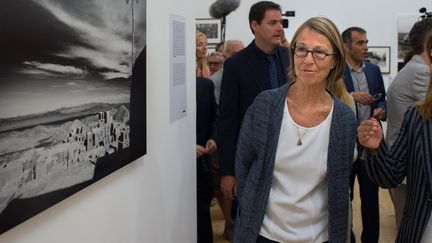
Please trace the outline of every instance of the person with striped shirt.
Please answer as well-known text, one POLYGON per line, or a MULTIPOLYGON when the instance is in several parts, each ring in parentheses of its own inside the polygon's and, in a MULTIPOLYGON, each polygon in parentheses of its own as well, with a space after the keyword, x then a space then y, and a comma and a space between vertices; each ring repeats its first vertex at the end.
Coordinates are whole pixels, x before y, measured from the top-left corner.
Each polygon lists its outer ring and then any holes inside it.
MULTIPOLYGON (((417 102, 406 111, 400 132, 392 146, 389 149, 383 139, 383 133, 379 123, 375 118, 363 121, 358 129, 358 137, 360 144, 367 148, 364 152, 364 165, 368 174, 375 183, 384 188, 393 188, 400 184, 406 176, 407 180, 406 201, 403 214, 395 243, 421 243, 432 242, 432 219, 431 215, 432 211, 432 88, 431 84, 432 76, 432 71, 429 78, 429 84, 425 98, 417 102)), ((426 45, 428 52, 432 54, 432 35, 430 35, 426 45)), ((430 54, 428 60, 428 65, 431 66, 432 58, 430 54)))

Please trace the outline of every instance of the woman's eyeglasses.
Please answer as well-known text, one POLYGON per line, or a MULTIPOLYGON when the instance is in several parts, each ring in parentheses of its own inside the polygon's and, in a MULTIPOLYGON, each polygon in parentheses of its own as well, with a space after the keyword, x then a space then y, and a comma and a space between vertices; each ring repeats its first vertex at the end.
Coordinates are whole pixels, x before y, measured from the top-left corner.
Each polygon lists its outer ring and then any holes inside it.
POLYGON ((308 54, 310 52, 312 53, 312 57, 316 60, 323 60, 328 56, 334 55, 337 52, 326 53, 325 51, 318 49, 309 49, 305 47, 299 46, 297 46, 293 48, 295 56, 296 56, 299 58, 305 58, 308 54))

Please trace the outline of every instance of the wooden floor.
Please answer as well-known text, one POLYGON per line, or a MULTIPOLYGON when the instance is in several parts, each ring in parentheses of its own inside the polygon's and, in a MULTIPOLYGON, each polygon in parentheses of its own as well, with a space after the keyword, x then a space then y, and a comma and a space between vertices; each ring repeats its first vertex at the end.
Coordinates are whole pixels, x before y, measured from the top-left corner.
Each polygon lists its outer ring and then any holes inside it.
MULTIPOLYGON (((388 191, 384 189, 380 189, 379 195, 380 205, 380 243, 390 243, 395 241, 396 234, 395 217, 393 206, 388 191)), ((213 224, 214 239, 214 243, 229 243, 223 237, 222 235, 224 227, 224 221, 223 216, 216 202, 211 209, 213 224)), ((356 242, 361 243, 359 239, 361 232, 362 224, 361 226, 360 207, 360 200, 359 200, 357 184, 356 183, 355 193, 353 202, 354 232, 356 236, 356 242)))

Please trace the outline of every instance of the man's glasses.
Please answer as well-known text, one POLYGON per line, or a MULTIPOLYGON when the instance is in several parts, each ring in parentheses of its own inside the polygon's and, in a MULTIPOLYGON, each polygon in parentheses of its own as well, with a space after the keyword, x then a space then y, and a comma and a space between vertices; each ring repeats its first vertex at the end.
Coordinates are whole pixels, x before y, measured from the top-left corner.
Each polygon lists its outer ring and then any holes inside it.
POLYGON ((323 60, 328 56, 334 55, 337 52, 326 53, 325 51, 318 49, 308 49, 305 47, 299 46, 297 46, 293 48, 295 56, 296 56, 299 58, 305 58, 308 54, 310 52, 312 53, 312 57, 316 60, 323 60))

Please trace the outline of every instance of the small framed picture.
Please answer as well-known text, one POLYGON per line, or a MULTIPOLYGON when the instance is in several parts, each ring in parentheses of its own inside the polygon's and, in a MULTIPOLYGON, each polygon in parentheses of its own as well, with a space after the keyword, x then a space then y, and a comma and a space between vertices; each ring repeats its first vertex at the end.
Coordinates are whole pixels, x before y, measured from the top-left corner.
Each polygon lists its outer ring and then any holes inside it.
POLYGON ((390 46, 369 46, 368 49, 368 59, 370 62, 375 64, 379 66, 382 73, 385 74, 389 74, 390 72, 390 46))
POLYGON ((196 19, 196 30, 203 33, 207 36, 208 40, 208 44, 216 44, 220 43, 221 39, 221 21, 222 20, 218 19, 204 18, 206 19, 196 19))
POLYGON ((207 55, 209 55, 214 52, 216 51, 216 44, 208 44, 207 49, 207 55))

